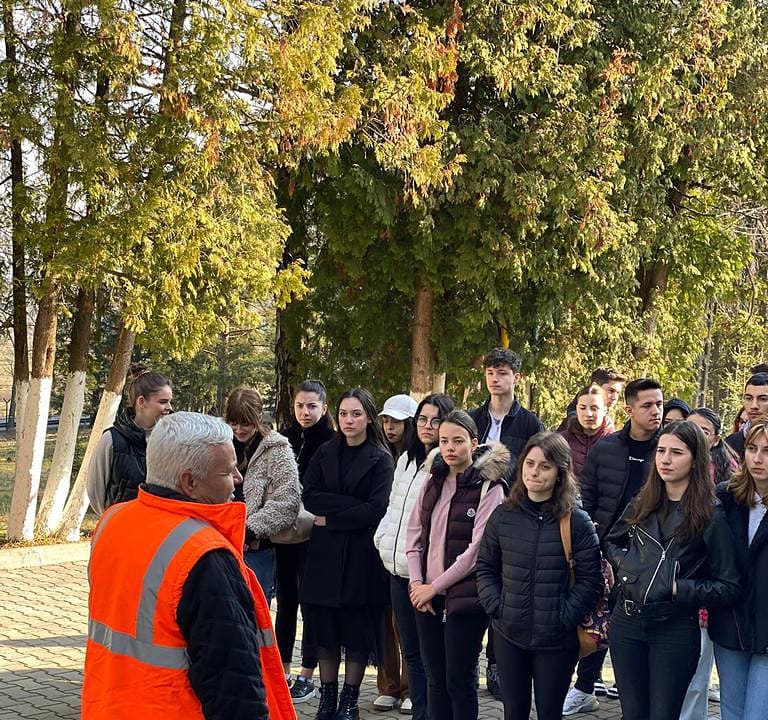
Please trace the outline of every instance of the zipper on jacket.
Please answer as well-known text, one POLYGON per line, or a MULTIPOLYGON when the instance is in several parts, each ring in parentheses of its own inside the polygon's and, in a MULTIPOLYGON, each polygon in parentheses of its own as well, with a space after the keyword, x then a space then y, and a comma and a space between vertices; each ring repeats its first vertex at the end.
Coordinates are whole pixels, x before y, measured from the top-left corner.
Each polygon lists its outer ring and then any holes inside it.
POLYGON ((446 623, 447 621, 447 609, 443 609, 442 618, 442 623, 446 623))
MULTIPOLYGON (((537 514, 537 530, 534 554, 533 552, 534 563, 537 556, 540 542, 540 537, 543 524, 543 515, 537 514)), ((533 576, 529 584, 529 606, 532 612, 535 606, 534 599, 535 594, 534 589, 536 572, 535 566, 533 569, 533 576)), ((533 642, 533 616, 532 614, 530 626, 529 647, 533 642)))
POLYGON ((654 537, 638 526, 638 530, 647 536, 655 544, 661 549, 661 555, 655 569, 647 588, 643 597, 643 604, 647 604, 647 599, 651 588, 657 576, 660 569, 666 558, 666 554, 674 541, 674 536, 665 547, 654 538, 654 537))
POLYGON ((741 651, 745 651, 746 649, 745 645, 743 641, 739 624, 738 619, 736 615, 735 607, 731 607, 731 611, 733 615, 734 623, 736 629, 739 645, 741 651))

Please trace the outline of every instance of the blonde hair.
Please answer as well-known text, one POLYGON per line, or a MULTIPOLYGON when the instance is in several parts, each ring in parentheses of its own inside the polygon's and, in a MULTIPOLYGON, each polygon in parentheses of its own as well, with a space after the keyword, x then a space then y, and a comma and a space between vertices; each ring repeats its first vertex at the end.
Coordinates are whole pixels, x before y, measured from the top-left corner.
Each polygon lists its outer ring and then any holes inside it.
MULTIPOLYGON (((757 491, 755 482, 748 469, 745 461, 740 470, 734 473, 731 479, 728 483, 728 488, 737 503, 749 507, 755 507, 755 495, 757 491)), ((757 435, 763 433, 768 439, 768 420, 759 420, 750 426, 745 439, 745 447, 753 442, 757 435)))

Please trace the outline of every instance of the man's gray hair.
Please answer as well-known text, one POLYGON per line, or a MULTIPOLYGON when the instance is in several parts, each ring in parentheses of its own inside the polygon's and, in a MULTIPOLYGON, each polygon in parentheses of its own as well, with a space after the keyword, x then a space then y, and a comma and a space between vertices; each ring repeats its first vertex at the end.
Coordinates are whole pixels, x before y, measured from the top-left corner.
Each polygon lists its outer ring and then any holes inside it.
POLYGON ((162 418, 153 429, 147 442, 146 457, 147 482, 172 489, 179 490, 179 476, 185 471, 190 471, 196 479, 202 479, 207 475, 210 459, 210 446, 232 443, 233 433, 230 427, 219 418, 194 412, 176 412, 162 418))

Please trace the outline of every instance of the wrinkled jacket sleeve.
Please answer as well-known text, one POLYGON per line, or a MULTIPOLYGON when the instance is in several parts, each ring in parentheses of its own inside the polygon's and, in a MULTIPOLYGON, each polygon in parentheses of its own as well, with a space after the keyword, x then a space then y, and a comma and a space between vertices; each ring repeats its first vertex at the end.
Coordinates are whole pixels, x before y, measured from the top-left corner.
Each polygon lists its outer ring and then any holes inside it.
POLYGON ((87 470, 86 491, 91 506, 98 515, 102 514, 106 509, 107 485, 113 460, 113 451, 112 436, 110 432, 104 432, 101 437, 93 453, 87 470))
MULTIPOLYGON (((248 502, 249 498, 246 493, 246 502, 247 508, 246 525, 259 538, 267 538, 289 528, 296 520, 299 510, 301 492, 296 461, 289 444, 270 447, 266 460, 267 472, 267 487, 271 492, 262 506, 258 507, 248 502)), ((246 478, 254 466, 250 465, 246 473, 246 478)))
POLYGON ((364 530, 376 528, 385 514, 392 486, 393 472, 393 462, 389 454, 383 454, 370 471, 371 477, 370 493, 365 501, 356 500, 357 504, 326 515, 326 525, 329 531, 345 531, 364 530))
POLYGON ((740 596, 740 577, 737 567, 733 537, 724 512, 721 507, 716 507, 708 527, 703 534, 707 557, 708 578, 690 579, 681 578, 676 580, 677 588, 676 601, 689 605, 712 607, 724 607, 733 604, 740 596))
POLYGON ((582 621, 586 614, 594 610, 601 595, 604 585, 601 564, 601 555, 597 535, 592 523, 583 512, 574 511, 571 518, 572 545, 575 581, 567 596, 563 610, 563 625, 567 628, 574 628, 582 621))
POLYGON ((269 716, 259 654, 259 647, 253 599, 233 556, 228 551, 216 550, 204 555, 191 571, 182 589, 182 595, 177 611, 177 623, 187 643, 190 666, 188 672, 190 683, 201 703, 204 717, 208 720, 268 720, 269 716))
POLYGON ((491 618, 499 619, 503 584, 502 579, 502 554, 499 536, 499 515, 503 510, 503 505, 494 511, 487 522, 479 550, 475 569, 480 603, 491 618))
POLYGON ((598 500, 598 484, 597 471, 598 465, 597 461, 599 452, 596 447, 588 453, 579 483, 579 491, 582 507, 593 520, 597 508, 598 500))
POLYGON ((629 546, 630 540, 630 531, 632 526, 628 523, 628 518, 632 517, 634 513, 634 502, 631 502, 626 508, 605 539, 603 548, 605 556, 616 572, 629 546))

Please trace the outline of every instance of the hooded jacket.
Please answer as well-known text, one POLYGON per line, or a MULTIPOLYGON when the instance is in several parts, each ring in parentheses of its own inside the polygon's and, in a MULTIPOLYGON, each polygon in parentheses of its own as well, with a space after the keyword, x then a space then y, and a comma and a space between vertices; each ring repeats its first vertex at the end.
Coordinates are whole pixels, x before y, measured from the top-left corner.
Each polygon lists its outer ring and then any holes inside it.
MULTIPOLYGON (((506 491, 510 469, 510 452, 502 443, 492 442, 476 448, 473 463, 464 473, 458 475, 455 493, 451 499, 445 537, 445 568, 449 568, 469 546, 473 538, 477 509, 485 490, 501 483, 506 491)), ((440 498, 449 470, 436 449, 429 454, 427 462, 429 477, 422 496, 419 510, 421 526, 421 568, 423 577, 427 577, 427 562, 430 541, 432 513, 440 498)), ((445 605, 447 614, 483 613, 478 597, 476 574, 474 570, 447 589, 445 605)))

